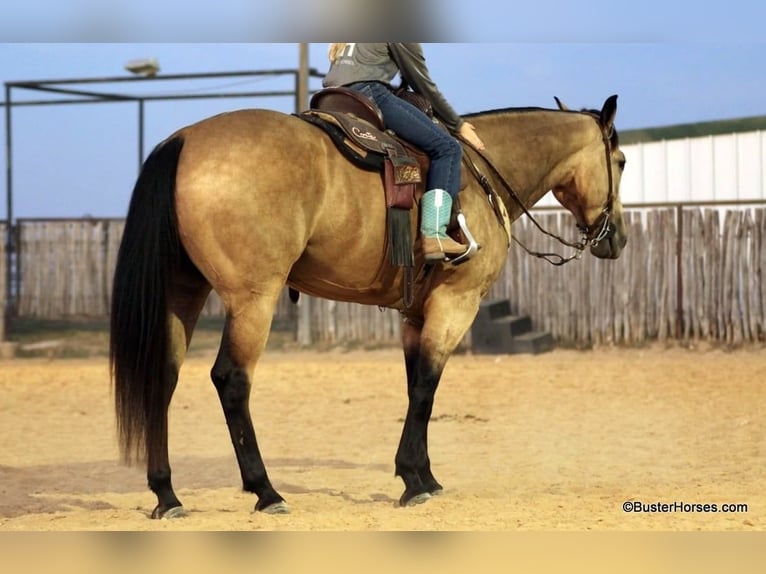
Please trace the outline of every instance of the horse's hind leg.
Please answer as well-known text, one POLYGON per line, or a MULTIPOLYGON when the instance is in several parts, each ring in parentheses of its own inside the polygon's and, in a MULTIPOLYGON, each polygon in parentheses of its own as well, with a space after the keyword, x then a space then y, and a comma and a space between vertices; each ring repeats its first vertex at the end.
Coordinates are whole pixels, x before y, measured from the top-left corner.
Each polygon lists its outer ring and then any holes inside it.
MULTIPOLYGON (((177 383, 178 375, 191 339, 192 333, 210 290, 209 285, 197 277, 185 279, 175 286, 170 311, 171 360, 168 365, 166 402, 159 407, 167 411, 177 383)), ((164 417, 165 423, 164 427, 155 431, 155 435, 150 442, 152 446, 148 449, 147 470, 148 485, 158 498, 158 503, 150 516, 155 519, 180 517, 184 515, 183 507, 172 486, 168 450, 168 437, 167 416, 164 417)))
POLYGON ((272 513, 288 513, 288 507, 270 483, 258 446, 249 409, 251 379, 256 363, 266 344, 279 291, 275 289, 272 294, 253 297, 248 294, 249 299, 242 303, 231 305, 227 312, 226 324, 219 353, 210 374, 220 399, 240 469, 244 491, 255 493, 259 497, 254 510, 272 513))

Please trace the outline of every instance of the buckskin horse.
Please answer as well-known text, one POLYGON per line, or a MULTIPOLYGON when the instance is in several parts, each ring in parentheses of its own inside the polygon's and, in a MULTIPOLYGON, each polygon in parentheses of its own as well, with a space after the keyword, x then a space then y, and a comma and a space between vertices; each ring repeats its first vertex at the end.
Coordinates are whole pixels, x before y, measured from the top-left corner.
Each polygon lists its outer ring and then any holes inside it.
MULTIPOLYGON (((120 451, 125 462, 146 462, 148 485, 159 499, 152 518, 180 517, 185 512, 172 487, 168 450, 168 409, 198 316, 212 288, 225 306, 225 326, 211 377, 221 403, 241 473, 244 490, 257 496, 255 511, 288 513, 287 503, 271 484, 257 443, 249 409, 251 380, 269 335, 273 311, 283 288, 324 298, 396 309, 402 313, 402 340, 409 402, 395 461, 395 474, 405 482, 400 505, 416 504, 443 490, 431 470, 426 435, 435 395, 445 364, 475 319, 481 301, 505 264, 511 239, 510 223, 550 191, 573 216, 583 238, 575 246, 600 258, 617 258, 628 240, 618 191, 625 160, 614 127, 617 96, 610 96, 600 110, 570 110, 558 101, 558 109, 510 108, 467 115, 487 146, 483 153, 464 145, 467 159, 459 205, 481 250, 461 266, 440 262, 424 267, 419 257, 412 300, 404 304, 405 269, 390 264, 386 257, 386 208, 379 174, 356 167, 339 152, 325 132, 295 116, 268 110, 242 110, 214 116, 185 127, 157 145, 145 161, 132 193, 115 271, 111 307, 110 360, 120 451)), ((417 210, 411 210, 413 237, 417 237, 417 210)))

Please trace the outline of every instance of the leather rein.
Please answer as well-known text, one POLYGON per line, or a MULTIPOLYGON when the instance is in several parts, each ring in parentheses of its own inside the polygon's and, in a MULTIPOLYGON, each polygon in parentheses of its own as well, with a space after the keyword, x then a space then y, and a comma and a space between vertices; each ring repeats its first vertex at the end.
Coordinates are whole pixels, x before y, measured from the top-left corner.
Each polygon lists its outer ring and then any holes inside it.
MULTIPOLYGON (((532 215, 505 178, 485 154, 466 141, 462 140, 483 160, 503 186, 511 198, 519 207, 522 211, 542 233, 557 240, 562 244, 575 249, 575 253, 567 257, 554 253, 533 251, 511 234, 512 239, 529 254, 542 259, 554 265, 559 266, 575 259, 580 259, 584 250, 589 246, 593 247, 609 235, 611 224, 611 216, 614 198, 613 174, 611 158, 611 139, 613 128, 608 132, 595 116, 589 113, 599 125, 604 145, 608 184, 608 193, 602 213, 596 221, 591 226, 576 224, 581 234, 579 241, 573 242, 565 239, 543 228, 532 215)), ((487 194, 490 204, 493 204, 496 192, 487 178, 468 154, 463 153, 464 161, 487 194)))

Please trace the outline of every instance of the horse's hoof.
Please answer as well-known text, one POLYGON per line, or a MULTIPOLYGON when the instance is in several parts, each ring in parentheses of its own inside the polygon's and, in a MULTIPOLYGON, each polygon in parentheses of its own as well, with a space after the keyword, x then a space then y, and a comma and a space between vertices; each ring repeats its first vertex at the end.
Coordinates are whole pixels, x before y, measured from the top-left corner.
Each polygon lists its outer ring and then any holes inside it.
POLYGON ((430 491, 431 496, 441 496, 444 492, 444 490, 441 486, 430 491))
POLYGON ((158 505, 153 511, 151 515, 151 519, 171 519, 182 518, 188 515, 185 510, 182 506, 177 506, 163 511, 158 505))
POLYGON ((286 502, 280 501, 260 509, 260 512, 273 515, 278 514, 290 514, 290 509, 286 502))
POLYGON ((413 506, 424 503, 431 498, 431 493, 427 492, 417 494, 411 497, 407 498, 403 495, 399 503, 401 507, 413 506))
POLYGON ((187 516, 187 512, 185 510, 182 506, 178 506, 170 509, 162 515, 162 519, 171 519, 182 518, 187 516))

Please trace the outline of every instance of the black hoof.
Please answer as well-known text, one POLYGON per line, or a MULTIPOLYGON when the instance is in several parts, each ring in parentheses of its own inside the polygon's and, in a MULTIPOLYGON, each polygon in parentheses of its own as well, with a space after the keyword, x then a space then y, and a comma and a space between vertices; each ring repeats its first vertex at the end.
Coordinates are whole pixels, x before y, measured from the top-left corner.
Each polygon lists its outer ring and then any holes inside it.
POLYGON ((288 505, 277 493, 270 495, 265 495, 260 498, 256 504, 254 510, 270 514, 286 514, 290 512, 288 505))
POLYGON ((435 479, 425 481, 424 490, 432 495, 436 496, 442 494, 444 489, 435 479))
POLYGON ((432 497, 429 492, 422 492, 413 494, 411 493, 405 492, 402 496, 399 501, 399 506, 403 507, 419 505, 425 502, 432 497))
POLYGON ((255 510, 262 512, 266 514, 290 514, 290 509, 284 500, 259 509, 256 505, 255 510))
POLYGON ((162 508, 158 505, 151 514, 151 519, 171 519, 182 518, 186 516, 187 514, 185 510, 182 506, 176 506, 169 508, 162 508))

